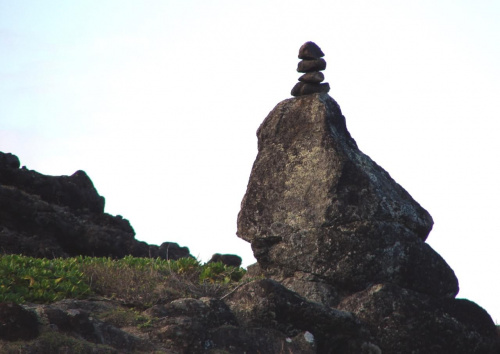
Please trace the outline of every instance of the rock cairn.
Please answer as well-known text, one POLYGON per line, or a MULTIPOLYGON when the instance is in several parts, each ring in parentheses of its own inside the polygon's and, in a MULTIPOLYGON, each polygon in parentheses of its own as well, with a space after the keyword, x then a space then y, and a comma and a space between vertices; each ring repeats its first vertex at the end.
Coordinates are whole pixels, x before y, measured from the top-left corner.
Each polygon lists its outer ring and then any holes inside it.
POLYGON ((299 50, 298 58, 302 59, 298 64, 297 71, 304 74, 299 78, 299 82, 292 89, 291 93, 294 97, 316 93, 328 93, 330 89, 329 83, 322 83, 324 80, 324 76, 322 72, 320 72, 326 68, 326 61, 322 58, 324 54, 318 45, 310 41, 303 44, 299 50))

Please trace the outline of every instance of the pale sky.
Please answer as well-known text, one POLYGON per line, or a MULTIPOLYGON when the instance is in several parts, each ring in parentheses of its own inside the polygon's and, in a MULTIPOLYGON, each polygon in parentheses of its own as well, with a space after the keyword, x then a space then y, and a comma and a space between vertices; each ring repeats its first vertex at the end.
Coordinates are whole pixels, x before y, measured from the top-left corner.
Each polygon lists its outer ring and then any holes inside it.
POLYGON ((327 64, 324 81, 331 83, 330 95, 341 105, 348 128, 361 150, 383 167, 433 216, 435 224, 427 242, 452 266, 460 282, 460 296, 476 301, 500 323, 499 281, 500 145, 498 120, 500 113, 500 2, 495 0, 363 1, 236 1, 143 0, 129 1, 0 0, 0 151, 15 153, 26 167, 48 175, 70 175, 80 168, 88 173, 99 193, 106 198, 106 212, 129 219, 139 239, 155 244, 170 241, 185 246, 202 261, 207 261, 214 252, 240 254, 245 266, 254 262, 249 244, 236 237, 236 218, 257 150, 256 129, 276 104, 290 97, 290 91, 300 75, 296 72, 298 48, 306 41, 315 41, 323 50, 327 64))

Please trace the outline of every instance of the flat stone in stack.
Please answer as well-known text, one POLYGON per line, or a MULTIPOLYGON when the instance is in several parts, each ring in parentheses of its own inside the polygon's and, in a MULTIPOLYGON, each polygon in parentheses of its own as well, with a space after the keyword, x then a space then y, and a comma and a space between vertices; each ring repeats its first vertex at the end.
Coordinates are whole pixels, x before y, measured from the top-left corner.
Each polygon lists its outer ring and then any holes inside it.
POLYGON ((305 74, 299 78, 299 82, 292 89, 291 93, 294 97, 316 93, 328 93, 330 89, 329 83, 321 83, 324 79, 324 75, 320 72, 326 68, 326 61, 321 58, 325 55, 320 48, 313 42, 306 42, 299 50, 299 59, 303 59, 298 64, 297 71, 305 74))

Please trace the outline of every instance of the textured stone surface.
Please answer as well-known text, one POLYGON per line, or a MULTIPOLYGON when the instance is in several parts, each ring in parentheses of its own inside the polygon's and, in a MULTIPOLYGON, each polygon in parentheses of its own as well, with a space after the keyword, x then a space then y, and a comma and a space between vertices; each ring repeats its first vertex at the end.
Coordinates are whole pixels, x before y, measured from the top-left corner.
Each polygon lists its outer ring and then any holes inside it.
POLYGON ((211 258, 208 262, 208 263, 221 262, 226 265, 228 266, 239 267, 241 266, 242 260, 240 256, 229 254, 221 254, 215 253, 211 258))
MULTIPOLYGON (((47 305, 28 305, 18 306, 19 311, 31 314, 33 323, 41 325, 40 333, 50 333, 50 336, 41 336, 30 342, 20 342, 14 347, 17 351, 28 354, 65 351, 63 347, 54 344, 54 338, 58 338, 59 343, 78 343, 79 352, 106 353, 121 353, 125 352, 142 353, 291 353, 378 354, 377 347, 369 341, 369 334, 352 314, 311 303, 271 280, 262 280, 246 284, 227 296, 225 300, 206 297, 198 298, 182 298, 163 304, 156 305, 142 312, 125 307, 115 300, 65 300, 47 305), (142 323, 148 326, 137 326, 142 323)), ((0 351, 6 349, 0 337, 0 351)))
POLYGON ((270 328, 285 334, 291 338, 306 332, 311 334, 317 347, 317 353, 363 353, 362 347, 369 343, 369 333, 365 331, 359 321, 349 313, 330 308, 307 300, 274 281, 267 279, 254 281, 239 288, 225 300, 231 310, 235 315, 239 324, 251 328, 270 328))
POLYGON ((429 296, 398 287, 392 284, 377 284, 361 292, 344 299, 338 307, 343 310, 352 312, 366 325, 377 339, 377 343, 384 354, 407 353, 410 347, 413 353, 424 354, 459 353, 467 354, 480 353, 498 353, 499 349, 495 325, 488 314, 477 305, 467 300, 447 299, 435 299, 429 296))
POLYGON ((0 252, 8 254, 21 254, 37 257, 63 257, 80 255, 122 257, 130 254, 139 257, 157 257, 173 259, 190 257, 189 250, 174 243, 164 243, 160 247, 136 240, 134 231, 129 222, 120 216, 114 216, 104 213, 104 198, 99 195, 92 182, 84 171, 78 171, 70 176, 49 176, 24 168, 15 168, 20 164, 11 162, 20 160, 12 154, 7 159, 3 153, 0 157, 0 252))
POLYGON ((324 79, 324 74, 320 72, 308 72, 310 73, 306 73, 300 77, 299 76, 299 81, 301 81, 309 83, 319 83, 323 81, 324 79))
POLYGON ((258 155, 253 167, 247 190, 238 219, 238 236, 250 242, 255 256, 265 273, 278 279, 291 277, 296 272, 308 273, 345 292, 360 291, 371 284, 389 281, 414 290, 436 295, 453 297, 459 290, 456 277, 445 261, 424 242, 433 225, 432 217, 385 171, 367 156, 361 152, 347 130, 345 120, 337 103, 327 94, 314 94, 284 101, 278 104, 258 129, 258 155))
POLYGON ((325 70, 326 68, 326 62, 325 60, 320 58, 321 59, 307 60, 303 60, 298 63, 297 71, 303 73, 325 70))
POLYGON ((317 93, 327 93, 330 91, 330 87, 328 83, 316 84, 318 83, 309 83, 300 81, 292 88, 291 95, 296 97, 299 96, 312 94, 317 93))
POLYGON ((281 318, 292 328, 310 331, 317 339, 317 353, 327 352, 327 348, 336 347, 330 352, 410 353, 500 353, 500 343, 496 327, 488 313, 471 301, 455 299, 458 289, 458 282, 451 268, 425 241, 434 224, 431 216, 385 171, 359 149, 347 129, 345 119, 337 103, 328 94, 312 94, 283 101, 274 108, 258 129, 258 152, 238 217, 238 236, 250 242, 258 263, 249 267, 247 277, 267 276, 279 282, 288 292, 269 279, 251 283, 237 291, 227 302, 240 323, 255 326, 275 324, 273 328, 280 329, 281 318), (322 333, 343 333, 353 326, 357 328, 359 336, 343 342, 359 345, 353 352, 353 345, 337 347, 335 340, 324 345, 322 333), (355 314, 352 324, 345 323, 327 330, 318 328, 328 323, 327 309, 355 314))
POLYGON ((318 93, 329 93, 330 87, 328 83, 319 84, 324 80, 324 75, 320 72, 326 68, 326 61, 320 57, 324 56, 324 55, 320 48, 313 42, 306 42, 299 50, 299 58, 302 59, 298 64, 297 71, 305 74, 300 77, 298 83, 291 89, 291 95, 296 97, 318 93))
POLYGON ((299 52, 298 58, 301 59, 318 59, 324 56, 324 54, 318 45, 313 42, 309 41, 305 43, 300 47, 299 52))

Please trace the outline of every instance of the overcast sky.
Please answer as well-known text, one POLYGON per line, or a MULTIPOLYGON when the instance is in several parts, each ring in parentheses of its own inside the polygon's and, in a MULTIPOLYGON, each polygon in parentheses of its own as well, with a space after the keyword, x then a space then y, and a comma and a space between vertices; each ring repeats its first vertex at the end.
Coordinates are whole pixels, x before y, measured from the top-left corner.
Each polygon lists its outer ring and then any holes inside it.
POLYGON ((361 150, 389 172, 434 218, 435 224, 427 242, 446 259, 459 278, 461 289, 459 296, 469 298, 487 309, 495 321, 500 322, 499 284, 500 144, 498 124, 500 106, 500 2, 494 0, 364 1, 218 1, 160 0, 126 1, 0 0, 0 151, 15 153, 26 167, 48 175, 69 175, 80 169, 87 172, 100 194, 106 198, 106 212, 129 219, 139 239, 158 245, 168 240, 190 248, 191 254, 206 262, 214 252, 242 255, 245 266, 254 262, 249 244, 235 237, 236 219, 257 149, 256 129, 277 103, 290 97, 290 91, 300 75, 296 72, 298 48, 306 41, 314 41, 323 49, 327 63, 326 79, 347 120, 347 126, 361 150))

